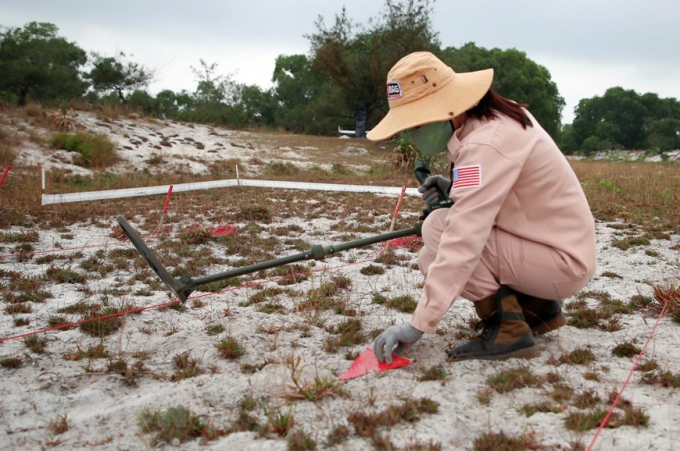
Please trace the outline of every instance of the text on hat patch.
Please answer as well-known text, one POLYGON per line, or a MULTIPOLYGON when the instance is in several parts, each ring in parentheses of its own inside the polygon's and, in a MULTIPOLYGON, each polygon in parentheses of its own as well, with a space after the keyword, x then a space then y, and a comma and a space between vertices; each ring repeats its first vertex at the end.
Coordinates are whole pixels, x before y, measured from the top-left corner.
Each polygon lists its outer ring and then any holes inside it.
POLYGON ((387 96, 388 100, 391 99, 396 99, 401 98, 403 94, 402 93, 401 86, 399 81, 393 82, 388 81, 386 85, 387 87, 387 96))

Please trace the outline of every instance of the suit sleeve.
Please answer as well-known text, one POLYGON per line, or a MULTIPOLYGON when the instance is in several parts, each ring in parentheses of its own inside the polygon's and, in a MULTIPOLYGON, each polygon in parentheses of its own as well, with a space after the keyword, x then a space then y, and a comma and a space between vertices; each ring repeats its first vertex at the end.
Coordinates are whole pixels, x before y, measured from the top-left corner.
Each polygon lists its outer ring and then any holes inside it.
POLYGON ((481 255, 501 206, 517 180, 522 168, 522 164, 503 155, 491 146, 484 144, 467 144, 460 150, 456 164, 457 168, 480 165, 480 185, 476 186, 453 188, 450 196, 455 202, 448 212, 435 261, 429 267, 420 301, 414 313, 411 324, 419 330, 430 333, 435 331, 436 327, 456 298, 460 295, 480 260, 481 255))

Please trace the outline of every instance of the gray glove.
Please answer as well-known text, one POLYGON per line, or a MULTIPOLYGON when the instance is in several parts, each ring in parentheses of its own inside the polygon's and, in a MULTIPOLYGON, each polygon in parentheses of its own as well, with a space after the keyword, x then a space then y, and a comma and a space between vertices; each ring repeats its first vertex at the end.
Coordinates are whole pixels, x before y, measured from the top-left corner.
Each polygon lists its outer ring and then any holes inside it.
POLYGON ((452 184, 451 180, 439 175, 428 177, 424 182, 421 187, 418 188, 418 192, 422 194, 422 198, 426 203, 431 204, 437 201, 439 197, 439 194, 436 188, 438 187, 448 200, 449 196, 449 191, 452 184))
POLYGON ((379 362, 387 361, 388 364, 392 364, 392 353, 399 355, 411 344, 414 344, 422 337, 423 333, 407 323, 404 324, 391 326, 378 336, 374 343, 374 351, 379 362), (396 350, 394 348, 396 344, 396 350))

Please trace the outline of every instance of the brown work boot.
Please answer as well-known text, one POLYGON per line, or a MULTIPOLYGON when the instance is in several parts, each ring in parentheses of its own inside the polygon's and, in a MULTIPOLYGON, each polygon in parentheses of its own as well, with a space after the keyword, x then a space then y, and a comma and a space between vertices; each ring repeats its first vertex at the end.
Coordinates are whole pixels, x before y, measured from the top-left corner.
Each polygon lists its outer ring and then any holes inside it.
POLYGON ((515 294, 510 288, 502 286, 495 295, 475 302, 475 309, 482 319, 481 324, 485 327, 479 336, 465 344, 449 350, 447 355, 453 361, 473 359, 500 360, 515 357, 529 358, 537 355, 537 349, 533 340, 531 330, 525 320, 515 294))
POLYGON ((559 301, 539 298, 521 293, 515 292, 523 314, 527 322, 533 333, 541 335, 564 326, 567 322, 567 318, 562 312, 559 301))

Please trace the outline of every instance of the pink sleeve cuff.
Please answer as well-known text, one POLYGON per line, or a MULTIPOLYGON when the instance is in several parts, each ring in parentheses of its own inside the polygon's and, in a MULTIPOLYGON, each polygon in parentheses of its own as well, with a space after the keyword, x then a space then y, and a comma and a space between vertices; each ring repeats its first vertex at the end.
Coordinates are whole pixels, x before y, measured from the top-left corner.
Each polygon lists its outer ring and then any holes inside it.
POLYGON ((419 303, 415 311, 410 324, 415 328, 426 333, 434 333, 441 319, 439 315, 424 307, 422 303, 419 303))

